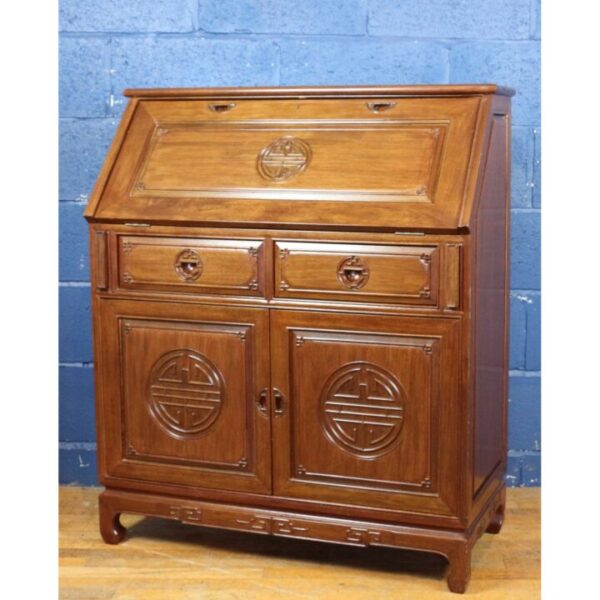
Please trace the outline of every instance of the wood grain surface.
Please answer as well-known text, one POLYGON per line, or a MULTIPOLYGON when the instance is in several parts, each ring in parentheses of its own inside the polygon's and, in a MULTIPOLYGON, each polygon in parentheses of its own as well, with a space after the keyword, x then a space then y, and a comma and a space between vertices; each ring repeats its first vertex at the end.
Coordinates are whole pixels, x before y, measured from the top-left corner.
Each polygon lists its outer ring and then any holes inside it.
POLYGON ((481 149, 490 115, 492 98, 505 98, 486 94, 416 97, 397 96, 383 103, 370 94, 374 89, 365 89, 363 97, 274 99, 230 98, 220 104, 208 99, 134 100, 121 125, 128 130, 117 153, 107 157, 114 164, 107 177, 103 170, 85 213, 88 218, 97 221, 135 221, 142 218, 154 223, 273 224, 302 227, 414 229, 436 231, 470 227, 460 216, 470 213, 477 196, 475 188, 479 170, 485 163, 481 149))
MULTIPOLYGON (((328 88, 301 92, 246 89, 221 97, 226 91, 152 91, 132 99, 85 214, 90 224, 99 481, 108 488, 100 497, 100 528, 105 542, 116 545, 126 537, 128 523, 119 524, 120 514, 159 517, 184 523, 302 539, 300 549, 269 545, 284 555, 338 557, 328 549, 309 550, 306 540, 433 552, 449 559, 448 589, 463 594, 470 578, 472 548, 485 532, 499 533, 505 509, 508 297, 509 269, 510 99, 494 86, 328 88)), ((314 565, 282 591, 312 598, 314 565)), ((343 567, 372 559, 341 551, 343 567)), ((367 597, 380 592, 375 584, 365 595, 349 587, 348 597, 367 597)), ((252 585, 240 591, 241 597, 261 597, 252 585)), ((403 574, 424 557, 411 555, 403 574)), ((380 582, 385 597, 399 597, 380 582)))
MULTIPOLYGON (((268 600, 274 598, 307 599, 380 600, 433 600, 456 597, 444 587, 447 561, 438 555, 374 547, 366 549, 204 528, 160 519, 123 515, 122 522, 128 528, 129 538, 120 545, 106 546, 98 533, 98 488, 61 487, 60 492, 59 570, 61 600, 134 599, 268 600)), ((507 489, 507 514, 502 532, 494 536, 485 534, 474 548, 472 577, 467 594, 469 598, 496 600, 534 600, 540 597, 540 490, 536 488, 507 489)))

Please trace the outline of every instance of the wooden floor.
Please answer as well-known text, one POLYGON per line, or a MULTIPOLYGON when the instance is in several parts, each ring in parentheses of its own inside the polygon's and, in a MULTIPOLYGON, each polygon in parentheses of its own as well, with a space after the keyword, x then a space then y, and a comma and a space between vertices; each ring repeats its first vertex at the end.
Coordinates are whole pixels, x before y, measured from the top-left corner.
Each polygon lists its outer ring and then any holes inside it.
MULTIPOLYGON (((97 522, 97 499, 99 488, 61 487, 60 492, 60 599, 228 600, 309 599, 375 600, 461 598, 447 591, 445 579, 446 560, 435 555, 381 548, 364 549, 201 528, 172 521, 124 515, 121 520, 129 530, 129 537, 118 546, 105 545, 99 536, 97 522)), ((503 531, 497 536, 485 534, 474 549, 471 582, 465 597, 500 600, 534 600, 540 597, 540 489, 508 489, 507 513, 503 531)))

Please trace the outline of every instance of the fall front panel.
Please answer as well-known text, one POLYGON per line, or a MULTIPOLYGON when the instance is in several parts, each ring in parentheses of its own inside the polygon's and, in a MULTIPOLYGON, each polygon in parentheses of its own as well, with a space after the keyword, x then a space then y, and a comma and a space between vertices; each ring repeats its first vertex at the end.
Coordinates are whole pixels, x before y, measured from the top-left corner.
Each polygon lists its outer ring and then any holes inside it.
POLYGON ((272 100, 266 101, 240 100, 218 104, 199 100, 141 101, 137 106, 107 182, 96 217, 102 219, 135 219, 141 216, 150 221, 221 223, 288 223, 338 226, 434 228, 452 228, 458 226, 470 174, 470 161, 481 105, 480 97, 455 98, 398 98, 381 103, 366 99, 272 100))

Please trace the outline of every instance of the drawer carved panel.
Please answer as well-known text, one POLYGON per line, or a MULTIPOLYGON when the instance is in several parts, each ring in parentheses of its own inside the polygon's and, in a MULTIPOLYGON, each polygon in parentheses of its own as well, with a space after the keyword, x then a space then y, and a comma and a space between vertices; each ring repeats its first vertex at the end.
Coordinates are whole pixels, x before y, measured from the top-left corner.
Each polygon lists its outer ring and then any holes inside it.
POLYGON ((118 242, 119 252, 119 286, 125 289, 140 290, 173 291, 187 293, 227 294, 262 295, 262 242, 251 240, 238 241, 232 240, 175 238, 143 236, 119 236, 118 242))
POLYGON ((390 303, 429 306, 436 306, 438 301, 439 250, 437 246, 380 246, 355 244, 298 242, 277 240, 275 248, 275 264, 276 296, 332 300, 390 303))

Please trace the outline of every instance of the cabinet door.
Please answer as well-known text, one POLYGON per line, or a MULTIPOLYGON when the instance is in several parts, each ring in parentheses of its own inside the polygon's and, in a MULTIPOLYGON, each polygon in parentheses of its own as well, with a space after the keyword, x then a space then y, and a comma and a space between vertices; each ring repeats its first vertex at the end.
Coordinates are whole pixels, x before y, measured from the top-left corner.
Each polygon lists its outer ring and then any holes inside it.
POLYGON ((275 494, 323 501, 447 515, 457 515, 461 477, 461 451, 464 408, 459 401, 460 364, 459 321, 455 319, 439 319, 276 311, 272 314, 272 381, 275 399, 273 429, 274 490, 275 494))
POLYGON ((97 304, 99 319, 97 323, 98 417, 100 425, 100 471, 103 476, 203 487, 262 492, 271 492, 270 435, 266 388, 269 384, 268 361, 268 313, 265 309, 227 308, 163 303, 99 300, 97 304))

